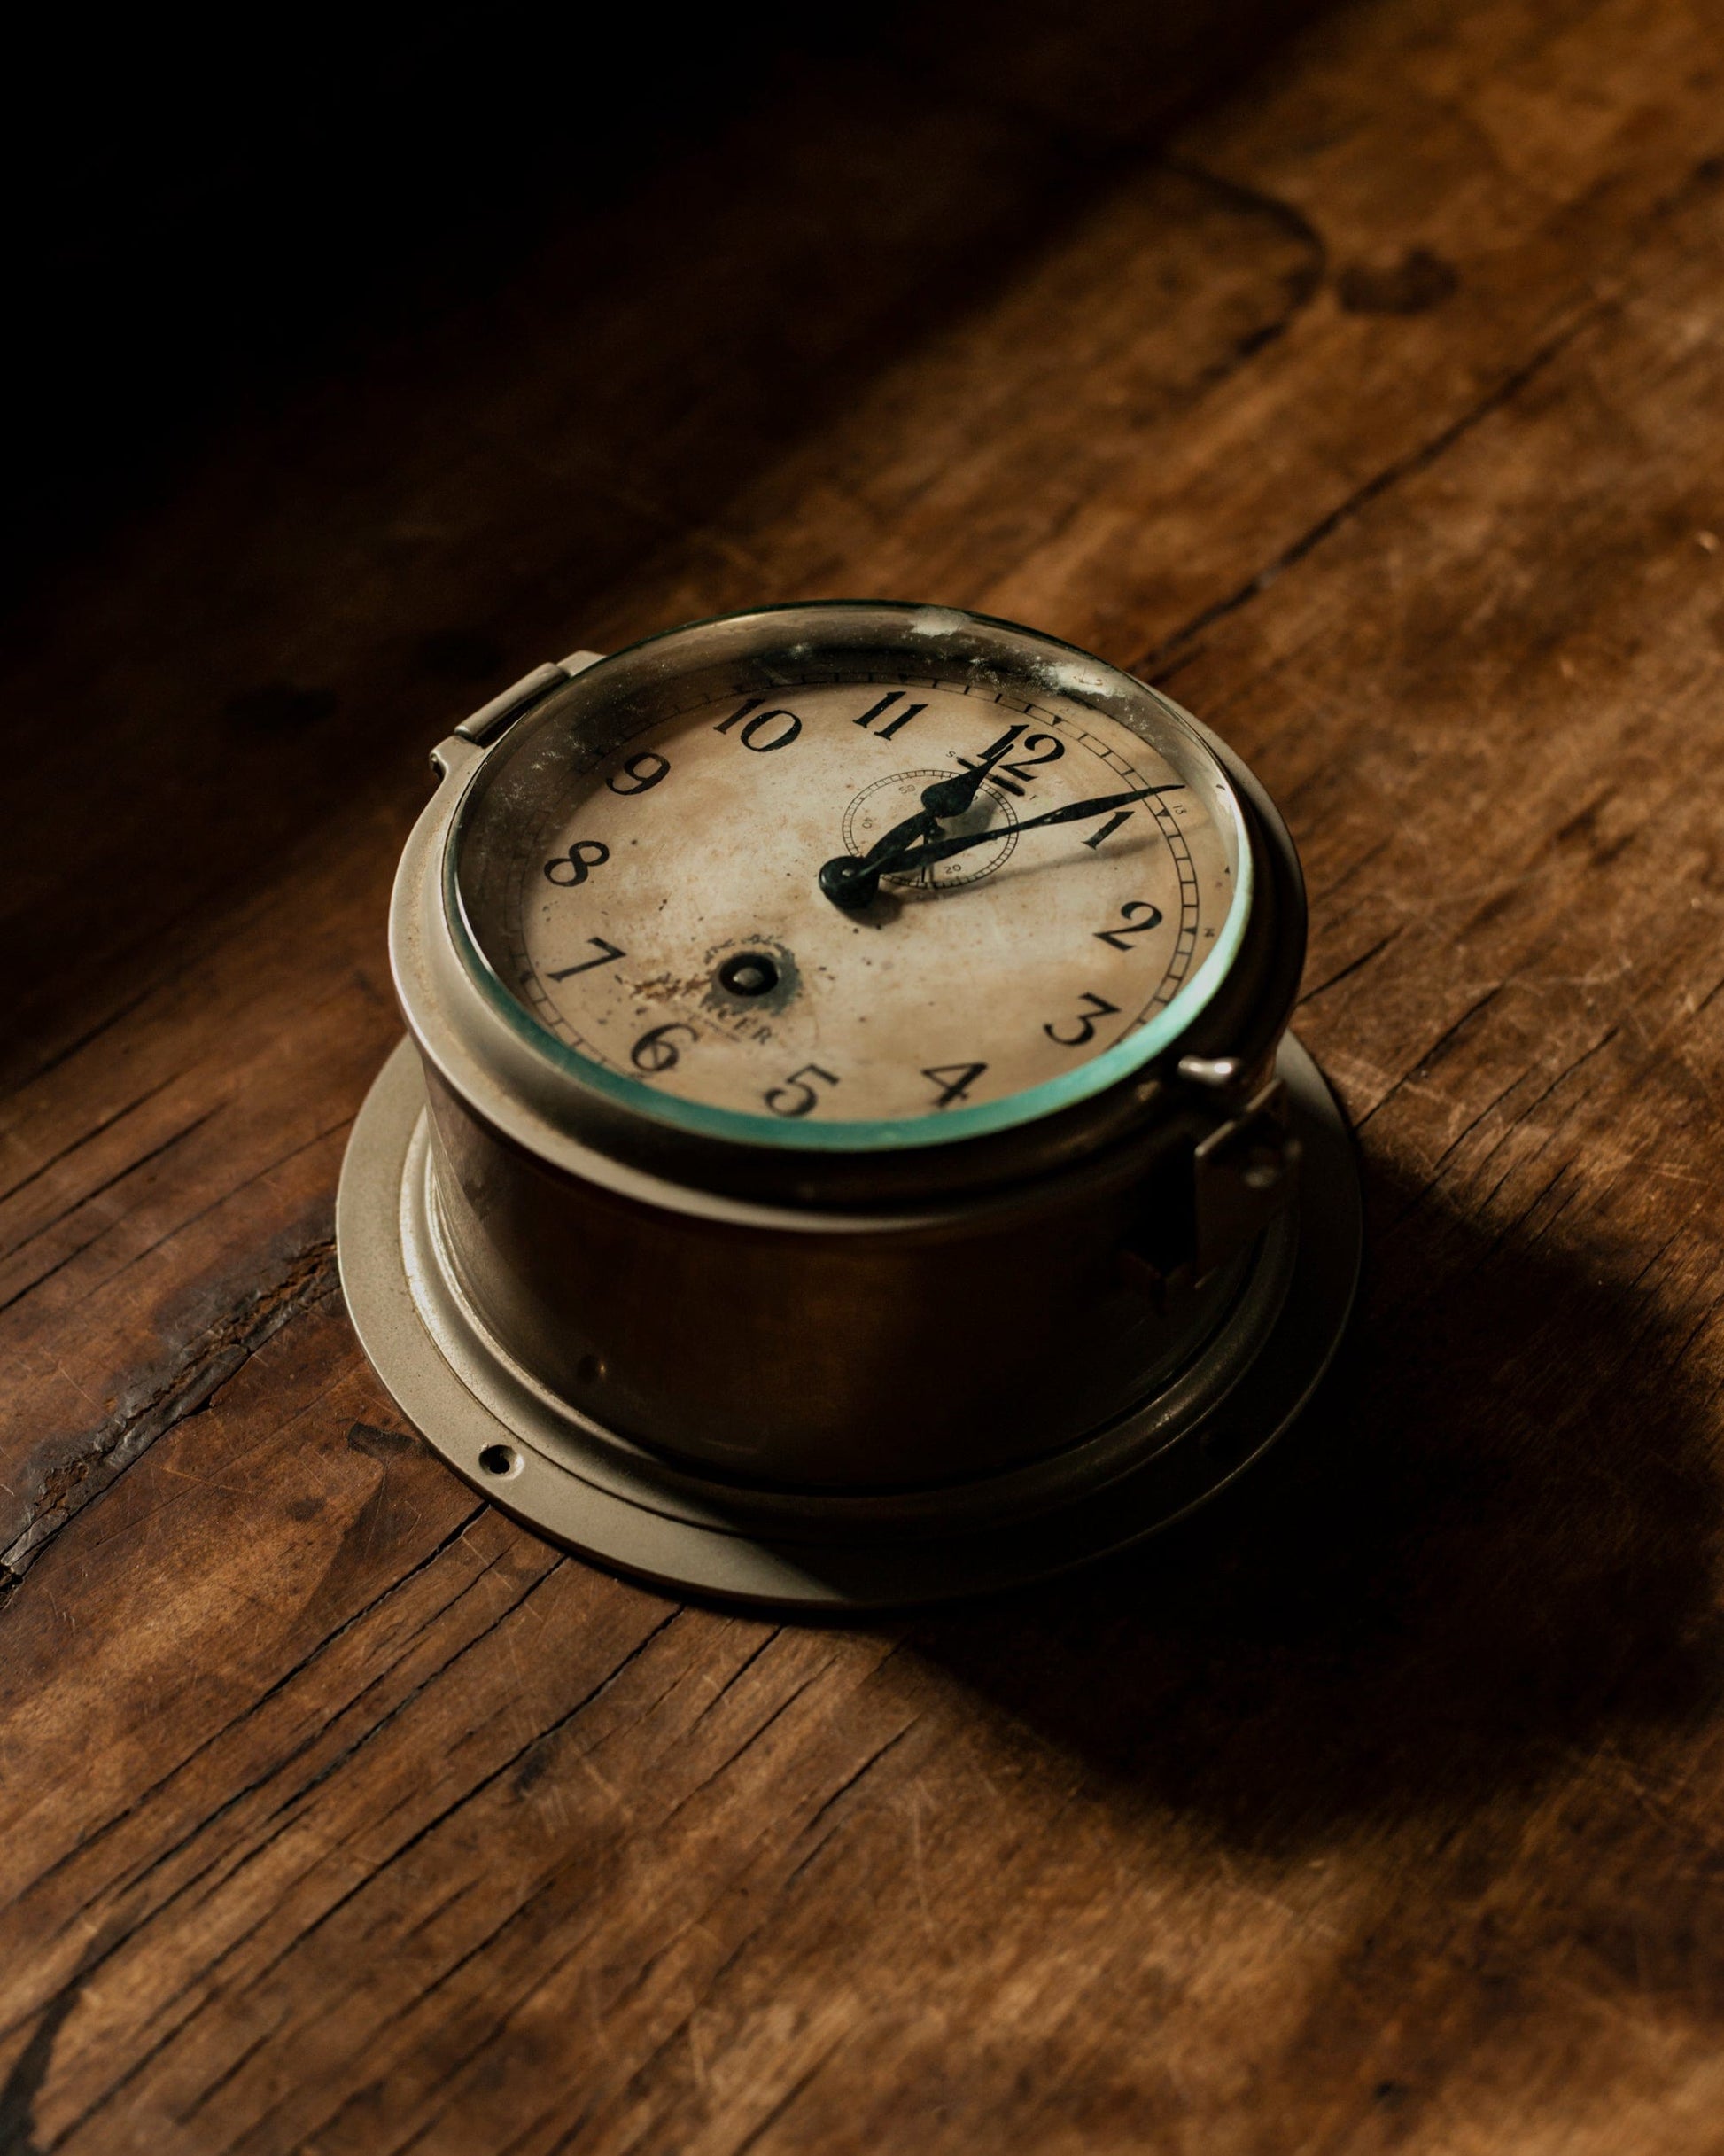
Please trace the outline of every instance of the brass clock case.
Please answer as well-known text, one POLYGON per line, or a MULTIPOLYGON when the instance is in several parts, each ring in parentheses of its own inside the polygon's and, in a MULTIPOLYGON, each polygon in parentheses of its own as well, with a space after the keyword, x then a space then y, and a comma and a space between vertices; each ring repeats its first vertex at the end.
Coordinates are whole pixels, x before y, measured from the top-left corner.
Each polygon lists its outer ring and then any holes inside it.
MULTIPOLYGON (((337 1222, 343 1282, 361 1342, 400 1405, 460 1474, 539 1529, 622 1570, 717 1597, 812 1607, 892 1606, 1044 1576, 1153 1530, 1219 1488, 1286 1426, 1319 1378, 1343 1329, 1357 1273, 1361 1215, 1352 1147, 1320 1074, 1285 1031, 1303 954, 1303 894, 1285 829, 1243 766, 1177 708, 1083 654, 1086 681, 1127 726, 1189 728, 1191 768, 1222 774, 1251 898, 1227 961, 1154 1055, 1041 1112, 941 1143, 759 1143, 587 1081, 578 1059, 549 1052, 488 971, 458 873, 477 799, 498 782, 498 742, 530 773, 535 742, 616 749, 665 685, 703 665, 739 682, 773 679, 788 650, 926 664, 928 609, 837 606, 767 610, 657 638, 604 663, 542 669, 439 751, 443 782, 403 856, 392 919, 392 956, 409 1032, 361 1111, 344 1169, 337 1222)), ((988 668, 990 683, 1039 678, 1065 647, 1007 625, 940 614, 941 666, 988 668)))

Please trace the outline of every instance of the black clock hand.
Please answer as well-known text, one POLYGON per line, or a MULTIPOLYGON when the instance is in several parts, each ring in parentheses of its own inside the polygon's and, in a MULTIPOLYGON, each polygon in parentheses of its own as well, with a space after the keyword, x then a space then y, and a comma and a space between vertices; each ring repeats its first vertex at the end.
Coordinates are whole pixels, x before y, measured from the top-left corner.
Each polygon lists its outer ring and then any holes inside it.
MULTIPOLYGON (((996 841, 1005 835, 1006 826, 982 832, 933 840, 924 844, 912 842, 880 867, 876 873, 895 873, 925 868, 979 844, 996 841)), ((1081 801, 1017 823, 1015 830, 1024 831, 1094 817, 1154 795, 1184 789, 1183 783, 1168 783, 1081 801)))
POLYGON ((889 865, 899 852, 930 837, 944 821, 963 814, 971 807, 983 782, 1027 728, 1022 724, 1009 728, 975 767, 936 782, 922 790, 920 811, 889 829, 864 856, 838 855, 823 865, 819 878, 822 891, 837 904, 851 910, 867 905, 877 893, 881 863, 889 865))

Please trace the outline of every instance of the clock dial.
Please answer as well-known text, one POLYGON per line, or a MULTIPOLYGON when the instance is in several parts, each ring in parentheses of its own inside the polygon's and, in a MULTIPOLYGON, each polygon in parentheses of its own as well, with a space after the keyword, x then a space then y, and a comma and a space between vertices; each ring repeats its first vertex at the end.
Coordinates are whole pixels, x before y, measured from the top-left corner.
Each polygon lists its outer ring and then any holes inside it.
POLYGON ((919 673, 897 664, 867 671, 775 665, 770 688, 707 676, 662 697, 640 725, 596 729, 602 748, 539 746, 503 808, 489 808, 483 893, 468 903, 474 930, 498 982, 566 1051, 649 1092, 781 1125, 964 1124, 967 1110, 1033 1094, 1139 1039, 1201 980, 1241 906, 1239 820, 1225 778, 1198 737, 1169 717, 1157 741, 1072 694, 1013 695, 984 673, 919 673))

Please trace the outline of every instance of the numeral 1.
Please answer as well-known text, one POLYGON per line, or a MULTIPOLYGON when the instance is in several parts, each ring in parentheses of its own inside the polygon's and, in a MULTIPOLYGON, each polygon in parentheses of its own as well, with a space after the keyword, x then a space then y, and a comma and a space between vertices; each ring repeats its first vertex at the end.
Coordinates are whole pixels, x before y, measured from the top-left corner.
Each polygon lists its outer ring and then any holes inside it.
POLYGON ((924 1068, 921 1074, 941 1089, 935 1107, 942 1109, 966 1099, 970 1087, 988 1067, 986 1062, 979 1062, 924 1068))
POLYGON ((1104 824, 1083 844, 1089 850, 1096 850, 1114 832, 1130 821, 1133 812, 1130 810, 1115 811, 1104 824))
POLYGON ((625 954, 623 950, 610 944, 602 938, 588 938, 588 943, 601 953, 598 957, 563 969, 550 972, 547 977, 553 982, 561 982, 586 971, 610 963, 625 954))
MULTIPOLYGON (((876 729, 876 738, 889 740, 915 716, 928 707, 924 702, 909 705, 885 725, 876 729)), ((867 712, 854 721, 859 728, 869 728, 873 720, 903 699, 904 691, 893 691, 882 697, 867 712)))

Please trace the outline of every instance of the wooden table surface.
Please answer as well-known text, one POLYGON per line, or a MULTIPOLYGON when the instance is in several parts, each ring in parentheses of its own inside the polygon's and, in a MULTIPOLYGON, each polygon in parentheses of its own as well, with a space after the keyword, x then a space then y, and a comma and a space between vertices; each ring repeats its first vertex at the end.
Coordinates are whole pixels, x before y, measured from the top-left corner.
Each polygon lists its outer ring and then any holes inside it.
POLYGON ((0 1442, 0 2152, 1644 2152, 1724 2148, 1724 12, 1716 0, 1372 0, 1325 12, 1226 93, 1177 105, 1122 56, 1085 89, 1047 11, 962 55, 813 58, 446 317, 214 424, 197 455, 50 580, 7 634, 9 1005, 0 1130, 5 1435, 0 1442), (824 1630, 686 1607, 562 1555, 485 1506, 406 1429, 353 1343, 331 1262, 331 1197, 353 1114, 397 1033, 383 942, 388 880, 447 725, 541 658, 758 601, 843 594, 925 597, 1031 621, 1168 685, 1241 750, 1288 813, 1310 877, 1314 938, 1300 1023, 1361 1130, 1374 1233, 1366 1305, 1337 1379, 1255 1482, 1187 1529, 1070 1584, 951 1614, 824 1630))

